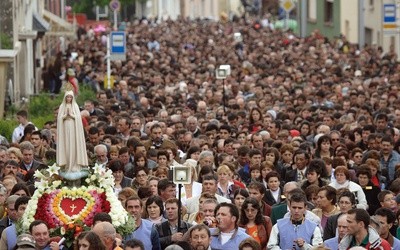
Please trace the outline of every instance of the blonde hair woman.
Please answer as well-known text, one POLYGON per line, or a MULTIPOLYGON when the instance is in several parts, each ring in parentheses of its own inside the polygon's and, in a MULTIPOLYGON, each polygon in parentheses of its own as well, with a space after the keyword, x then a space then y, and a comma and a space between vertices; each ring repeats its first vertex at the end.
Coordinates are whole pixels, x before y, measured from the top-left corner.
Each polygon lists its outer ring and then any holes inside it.
POLYGON ((221 165, 217 170, 218 182, 217 187, 218 185, 217 194, 229 199, 232 199, 234 194, 235 188, 234 182, 232 180, 233 176, 233 172, 232 171, 227 165, 221 165))

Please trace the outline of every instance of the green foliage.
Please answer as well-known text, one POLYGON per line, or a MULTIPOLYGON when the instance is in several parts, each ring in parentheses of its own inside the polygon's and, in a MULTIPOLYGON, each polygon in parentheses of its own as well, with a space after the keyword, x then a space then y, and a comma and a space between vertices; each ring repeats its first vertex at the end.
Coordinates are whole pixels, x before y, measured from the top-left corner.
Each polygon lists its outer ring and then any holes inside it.
MULTIPOLYGON (((93 9, 96 5, 101 7, 105 6, 109 4, 111 0, 79 0, 81 1, 76 1, 73 6, 73 12, 78 13, 87 13, 85 14, 91 13, 93 9)), ((131 5, 135 3, 137 1, 142 4, 146 3, 148 1, 146 0, 120 0, 121 4, 121 7, 124 7, 124 5, 131 5)))
POLYGON ((11 49, 13 48, 12 43, 12 38, 8 35, 4 33, 0 33, 0 39, 1 49, 11 49))
POLYGON ((130 234, 135 230, 136 226, 134 218, 130 215, 128 215, 128 221, 126 222, 127 223, 116 228, 117 233, 121 235, 122 236, 126 236, 130 234))
POLYGON ((10 120, 12 119, 7 119, 5 120, 0 120, 0 135, 5 136, 9 143, 11 142, 12 133, 15 127, 18 125, 16 119, 10 120))
POLYGON ((54 121, 55 119, 55 118, 52 112, 51 114, 44 116, 33 117, 29 120, 38 128, 41 129, 43 128, 45 123, 49 121, 54 121))
POLYGON ((62 103, 62 98, 61 94, 59 95, 55 98, 46 93, 41 93, 41 94, 34 96, 31 97, 29 101, 28 108, 28 113, 32 121, 36 118, 43 117, 53 113, 54 108, 55 108, 60 105, 61 101, 62 103))
MULTIPOLYGON (((40 94, 31 97, 28 104, 28 108, 29 120, 33 122, 39 129, 43 128, 44 124, 48 121, 55 120, 54 113, 54 109, 58 107, 61 103, 63 98, 63 93, 61 93, 57 96, 52 96, 44 92, 40 94)), ((8 114, 9 120, 0 120, 0 134, 4 136, 8 139, 10 139, 12 134, 13 129, 18 125, 15 116, 16 110, 8 110, 8 114)), ((96 94, 88 87, 81 87, 77 98, 77 102, 79 106, 83 105, 85 100, 95 100, 96 94)))
MULTIPOLYGON (((54 113, 54 109, 60 105, 62 101, 64 93, 61 93, 57 96, 53 96, 47 93, 43 92, 38 95, 31 97, 28 103, 28 107, 27 108, 29 116, 29 120, 35 124, 35 126, 41 129, 47 121, 55 120, 54 113)), ((15 115, 19 109, 13 105, 8 108, 6 116, 7 118, 3 120, 0 120, 0 135, 5 136, 9 142, 11 141, 12 133, 15 127, 18 126, 15 115)), ((83 105, 85 100, 95 100, 96 96, 95 92, 89 87, 82 86, 84 87, 80 87, 79 94, 77 98, 77 102, 79 106, 83 105)))
POLYGON ((102 7, 107 5, 108 3, 109 5, 110 0, 79 0, 81 1, 76 1, 73 6, 73 12, 78 13, 85 13, 87 14, 91 12, 95 6, 99 6, 102 7))
MULTIPOLYGON (((86 86, 81 86, 79 89, 79 94, 77 98, 77 102, 79 106, 82 106, 86 100, 96 100, 96 94, 90 87, 86 86)), ((61 103, 60 101, 59 104, 61 103)))
MULTIPOLYGON (((63 93, 60 93, 57 97, 52 96, 47 93, 41 93, 41 94, 31 97, 28 107, 28 112, 31 120, 33 121, 36 119, 40 120, 45 119, 53 119, 53 110, 61 104, 63 97, 63 93)), ((91 89, 87 87, 81 87, 78 95, 77 100, 78 105, 83 105, 84 101, 89 99, 94 100, 96 97, 95 93, 91 89)))

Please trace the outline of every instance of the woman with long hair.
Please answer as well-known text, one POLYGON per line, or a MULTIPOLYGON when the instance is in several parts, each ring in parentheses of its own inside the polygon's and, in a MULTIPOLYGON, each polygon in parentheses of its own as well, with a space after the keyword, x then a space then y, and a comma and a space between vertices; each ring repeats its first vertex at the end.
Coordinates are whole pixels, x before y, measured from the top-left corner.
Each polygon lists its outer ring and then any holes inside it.
POLYGON ((269 147, 265 152, 265 160, 273 163, 274 169, 276 171, 280 174, 282 175, 285 171, 285 167, 281 162, 281 155, 278 149, 274 147, 269 147))
POLYGON ((318 158, 322 159, 322 157, 325 157, 332 158, 334 153, 332 146, 332 143, 330 137, 327 135, 323 135, 319 137, 317 141, 317 144, 314 156, 316 157, 314 158, 318 158))
POLYGON ((99 236, 95 233, 91 231, 86 231, 79 234, 79 235, 76 240, 74 245, 74 250, 106 250, 105 246, 102 242, 99 236))
POLYGON ((310 122, 306 121, 302 121, 304 122, 301 122, 300 127, 299 125, 300 136, 303 140, 307 140, 308 138, 312 133, 311 125, 310 122))
POLYGON ((148 167, 148 163, 146 155, 141 152, 139 152, 134 155, 133 166, 133 167, 128 170, 125 175, 128 177, 133 179, 134 177, 136 167, 137 168, 142 168, 149 169, 148 167))
POLYGON ((242 188, 235 190, 234 195, 233 203, 241 212, 241 208, 243 203, 245 199, 249 197, 249 194, 247 190, 242 188))
POLYGON ((270 233, 272 229, 272 224, 270 218, 267 216, 263 216, 259 202, 255 198, 249 197, 245 199, 241 208, 241 213, 239 223, 241 227, 245 228, 247 234, 251 236, 254 239, 261 245, 262 249, 266 249, 266 246, 269 239, 270 233))
POLYGON ((261 110, 257 107, 253 107, 255 108, 252 108, 249 114, 249 129, 250 133, 254 133, 260 130, 262 126, 263 116, 261 110))

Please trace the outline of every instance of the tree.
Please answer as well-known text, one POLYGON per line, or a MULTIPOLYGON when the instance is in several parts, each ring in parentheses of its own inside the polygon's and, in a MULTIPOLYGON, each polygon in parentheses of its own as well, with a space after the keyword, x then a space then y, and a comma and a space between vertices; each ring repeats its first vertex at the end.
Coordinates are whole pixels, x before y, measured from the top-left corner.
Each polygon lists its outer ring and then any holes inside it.
POLYGON ((97 5, 101 6, 105 6, 108 2, 108 0, 78 0, 76 1, 72 1, 71 4, 73 8, 73 12, 78 13, 85 13, 87 14, 92 11, 93 7, 97 5))
MULTIPOLYGON (((98 6, 103 7, 109 4, 111 0, 74 0, 76 1, 71 1, 71 3, 73 7, 73 11, 76 13, 84 13, 88 14, 91 13, 95 6, 98 6)), ((135 3, 136 1, 142 4, 146 4, 147 0, 119 0, 122 8, 125 6, 131 5, 135 3)))

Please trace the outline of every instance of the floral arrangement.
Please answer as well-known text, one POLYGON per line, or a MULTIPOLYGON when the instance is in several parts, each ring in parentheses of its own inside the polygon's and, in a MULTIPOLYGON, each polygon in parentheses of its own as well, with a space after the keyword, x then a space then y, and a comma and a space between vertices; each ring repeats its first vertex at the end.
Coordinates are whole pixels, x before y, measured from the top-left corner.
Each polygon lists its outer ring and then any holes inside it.
POLYGON ((55 163, 47 169, 35 172, 35 178, 40 181, 35 182, 36 191, 29 202, 28 206, 22 218, 22 228, 27 231, 31 222, 37 219, 43 220, 47 222, 52 232, 67 239, 67 243, 72 243, 74 238, 82 231, 87 230, 92 225, 94 215, 100 212, 106 212, 110 214, 113 224, 121 235, 125 235, 133 231, 135 227, 133 218, 128 214, 114 193, 114 179, 111 170, 106 170, 100 165, 96 164, 93 168, 89 169, 87 177, 83 179, 81 187, 68 187, 67 182, 60 177, 60 168, 55 163))

